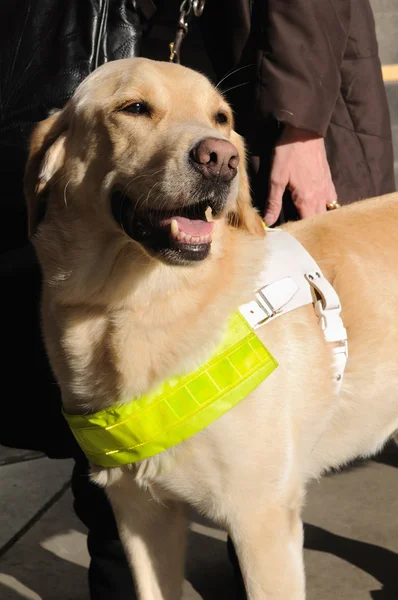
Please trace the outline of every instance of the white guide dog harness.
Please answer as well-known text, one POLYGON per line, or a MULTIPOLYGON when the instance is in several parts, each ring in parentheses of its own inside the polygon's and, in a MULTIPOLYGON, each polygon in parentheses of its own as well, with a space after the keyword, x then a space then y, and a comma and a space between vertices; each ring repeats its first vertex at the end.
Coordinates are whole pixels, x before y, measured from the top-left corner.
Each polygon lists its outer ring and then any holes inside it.
POLYGON ((333 344, 334 368, 337 390, 340 389, 348 356, 347 333, 340 316, 341 310, 341 305, 337 294, 333 287, 323 275, 319 267, 312 257, 296 239, 285 231, 275 229, 267 229, 266 242, 266 265, 259 277, 256 285, 255 300, 239 307, 240 312, 254 330, 268 322, 288 312, 305 305, 312 304, 325 337, 326 342, 333 344))

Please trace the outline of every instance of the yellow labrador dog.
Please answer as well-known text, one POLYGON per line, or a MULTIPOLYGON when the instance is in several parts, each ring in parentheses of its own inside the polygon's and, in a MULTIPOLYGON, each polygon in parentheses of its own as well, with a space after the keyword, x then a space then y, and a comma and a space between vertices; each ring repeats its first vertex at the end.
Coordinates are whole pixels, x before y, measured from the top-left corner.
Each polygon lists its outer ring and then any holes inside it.
MULTIPOLYGON (((233 130, 233 117, 225 100, 203 76, 180 66, 129 58, 102 66, 82 83, 65 109, 39 124, 33 136, 25 178, 31 230, 44 275, 42 311, 45 339, 51 363, 62 390, 64 408, 67 413, 88 413, 144 395, 160 382, 194 369, 207 360, 222 337, 228 316, 251 298, 267 245, 261 219, 251 207, 242 140, 233 130)), ((313 256, 339 295, 349 344, 349 357, 340 394, 334 390, 332 351, 323 336, 311 305, 297 309, 257 330, 260 337, 280 366, 247 398, 202 431, 169 450, 135 464, 105 469, 93 466, 93 479, 107 489, 141 600, 178 600, 182 590, 186 502, 226 528, 235 542, 249 600, 303 600, 305 596, 301 512, 307 481, 355 457, 375 454, 398 427, 398 236, 397 232, 398 196, 394 194, 354 205, 286 227, 313 256)))

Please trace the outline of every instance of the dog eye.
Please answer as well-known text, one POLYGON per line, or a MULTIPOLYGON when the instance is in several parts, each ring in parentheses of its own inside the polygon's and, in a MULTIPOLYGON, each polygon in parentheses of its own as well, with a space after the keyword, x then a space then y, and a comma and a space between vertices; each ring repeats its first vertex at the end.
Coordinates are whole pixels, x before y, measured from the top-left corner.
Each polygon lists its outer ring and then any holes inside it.
POLYGON ((228 115, 222 112, 218 112, 215 116, 215 120, 217 124, 224 124, 228 122, 228 115))
POLYGON ((151 113, 149 107, 146 103, 142 102, 135 102, 133 103, 128 105, 124 107, 123 107, 122 111, 138 115, 147 114, 151 113))

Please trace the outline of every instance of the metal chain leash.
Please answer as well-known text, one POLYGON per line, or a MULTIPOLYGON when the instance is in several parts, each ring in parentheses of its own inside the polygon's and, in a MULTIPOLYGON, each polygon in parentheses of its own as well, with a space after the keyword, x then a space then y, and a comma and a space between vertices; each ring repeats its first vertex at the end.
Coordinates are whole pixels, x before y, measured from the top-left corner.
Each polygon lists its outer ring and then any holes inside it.
POLYGON ((184 39, 188 32, 189 23, 193 17, 199 17, 202 15, 205 5, 205 0, 184 0, 180 6, 180 13, 175 37, 174 41, 169 44, 170 52, 169 62, 171 62, 180 64, 180 58, 181 46, 184 39))

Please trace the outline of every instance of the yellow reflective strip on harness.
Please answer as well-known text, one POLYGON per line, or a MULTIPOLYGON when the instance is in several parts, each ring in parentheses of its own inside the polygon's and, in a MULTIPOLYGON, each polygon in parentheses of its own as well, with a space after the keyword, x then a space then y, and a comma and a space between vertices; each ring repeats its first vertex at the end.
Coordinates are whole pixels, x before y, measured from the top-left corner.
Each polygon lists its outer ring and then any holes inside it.
POLYGON ((205 428, 246 397, 277 367, 277 363, 238 311, 231 317, 225 338, 209 361, 193 373, 169 380, 150 393, 126 404, 111 407, 91 415, 64 415, 77 441, 89 460, 100 466, 110 467, 133 463, 155 455, 187 439, 205 428))

